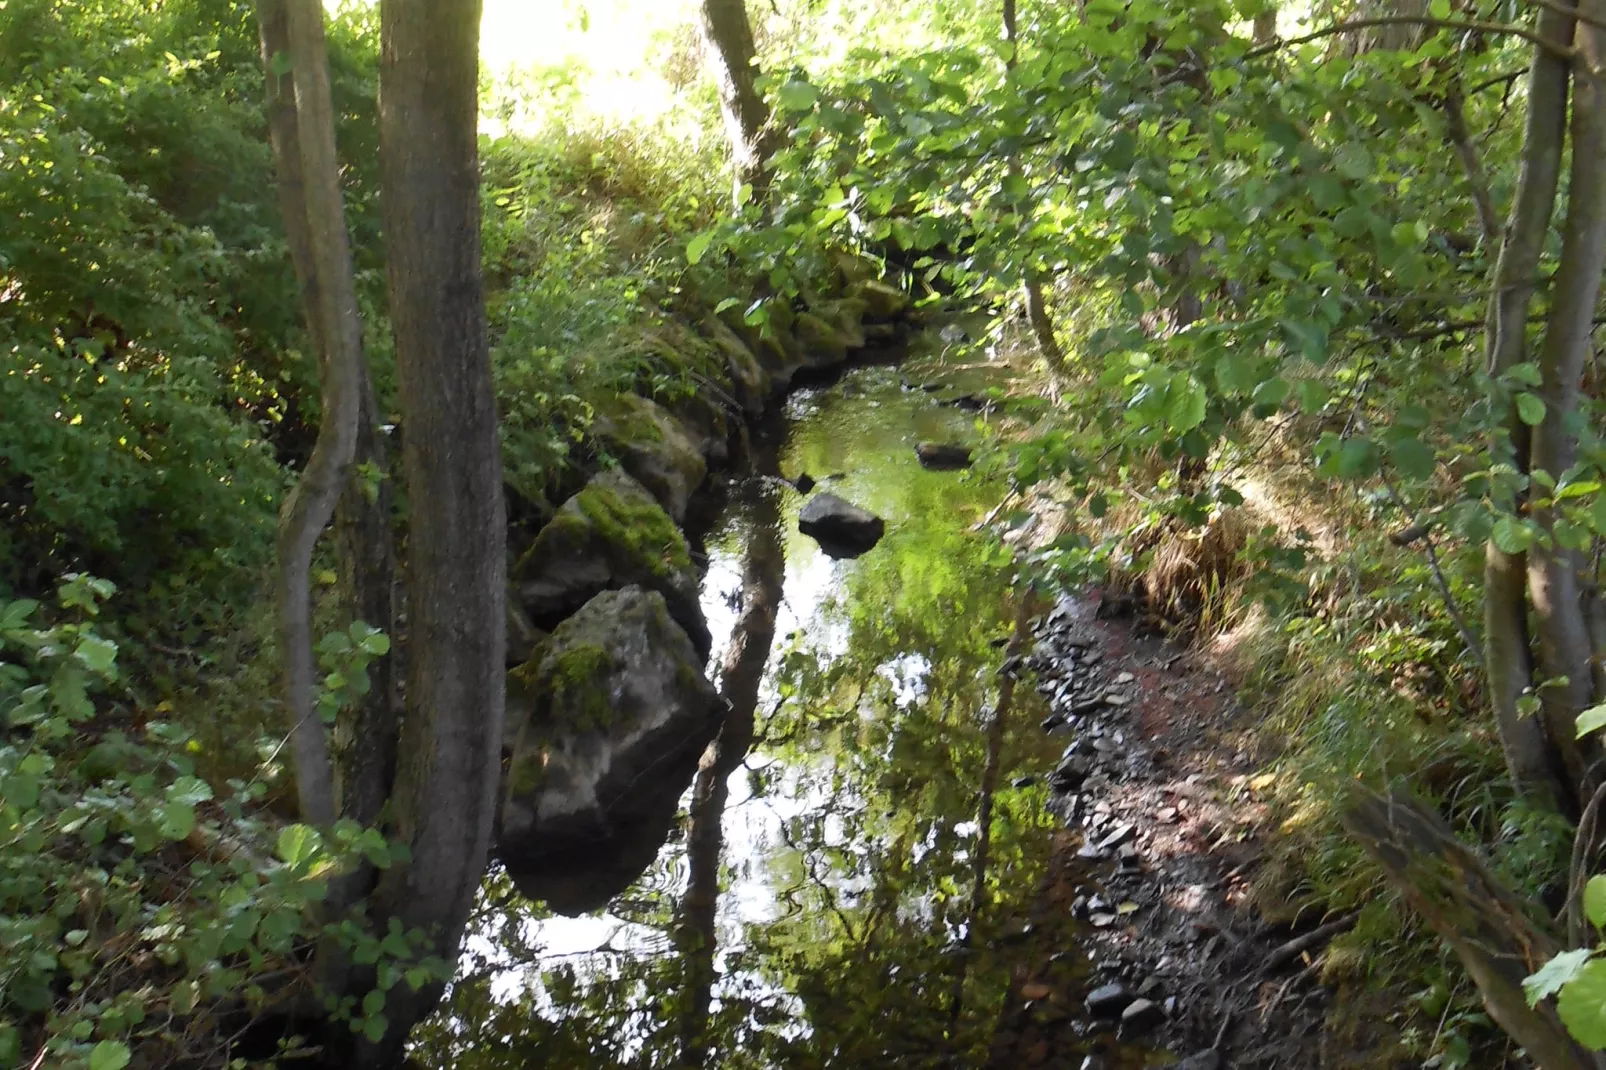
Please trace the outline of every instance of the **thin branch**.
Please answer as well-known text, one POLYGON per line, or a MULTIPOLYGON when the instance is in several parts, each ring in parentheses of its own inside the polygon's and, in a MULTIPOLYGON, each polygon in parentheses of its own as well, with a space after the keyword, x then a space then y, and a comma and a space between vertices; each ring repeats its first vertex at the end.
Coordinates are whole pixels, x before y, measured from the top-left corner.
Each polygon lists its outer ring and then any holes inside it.
POLYGON ((1244 60, 1259 58, 1284 49, 1363 29, 1406 25, 1429 26, 1437 29, 1458 30, 1515 36, 1562 58, 1573 60, 1577 58, 1576 50, 1556 43, 1529 29, 1504 23, 1472 19, 1438 19, 1426 16, 1396 15, 1346 21, 1293 38, 1280 39, 1274 43, 1249 50, 1242 56, 1244 60))

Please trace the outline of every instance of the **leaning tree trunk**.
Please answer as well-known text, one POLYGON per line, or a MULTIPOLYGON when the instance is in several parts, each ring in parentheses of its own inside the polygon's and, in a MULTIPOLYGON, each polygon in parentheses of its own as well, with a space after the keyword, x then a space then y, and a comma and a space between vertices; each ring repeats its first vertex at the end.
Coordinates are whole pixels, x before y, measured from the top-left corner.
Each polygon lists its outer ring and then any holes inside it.
POLYGON ((1560 949, 1556 939, 1529 920, 1524 902, 1511 893, 1478 857, 1461 844, 1442 821, 1403 796, 1380 797, 1358 791, 1341 817, 1347 829, 1382 867, 1397 893, 1451 946, 1474 981, 1492 1018, 1522 1047, 1541 1070, 1597 1070, 1603 1061, 1575 1043, 1549 1005, 1529 1008, 1521 983, 1560 949))
MULTIPOLYGON (((1592 335, 1606 257, 1606 92, 1597 73, 1606 51, 1606 31, 1594 24, 1606 18, 1606 0, 1587 0, 1579 4, 1572 117, 1572 163, 1561 253, 1551 285, 1551 310, 1538 360, 1542 380, 1539 392, 1547 410, 1532 434, 1532 469, 1558 479, 1578 460, 1578 435, 1575 427, 1585 368, 1593 354, 1592 335)), ((1548 678, 1542 702, 1551 740, 1564 764, 1579 803, 1589 798, 1599 774, 1591 769, 1590 747, 1575 740, 1575 717, 1595 701, 1591 663, 1593 652, 1580 577, 1581 555, 1561 544, 1556 507, 1539 507, 1533 511, 1541 533, 1528 558, 1528 583, 1539 647, 1539 665, 1548 678)))
MULTIPOLYGON (((437 954, 453 962, 487 859, 496 803, 503 726, 506 571, 506 538, 498 428, 488 352, 481 266, 477 137, 479 0, 383 0, 380 115, 382 200, 408 503, 406 709, 391 800, 396 834, 411 856, 383 873, 373 900, 375 918, 427 933, 437 954)), ((415 992, 401 984, 387 992, 385 1037, 359 1053, 359 1066, 392 1066, 398 1062, 408 1031, 440 1000, 440 984, 415 992)))
POLYGON ((755 202, 766 197, 770 178, 767 166, 767 156, 770 149, 766 128, 770 118, 770 112, 756 86, 758 71, 754 39, 744 0, 701 0, 702 31, 711 51, 724 122, 732 149, 737 192, 744 185, 750 185, 755 202))
MULTIPOLYGON (((1554 212, 1564 148, 1570 73, 1567 60, 1536 44, 1529 77, 1527 117, 1518 183, 1507 221, 1495 271, 1486 332, 1488 374, 1497 379, 1527 360, 1527 324, 1544 246, 1554 212)), ((1489 692, 1508 769, 1519 790, 1534 799, 1564 806, 1572 793, 1554 759, 1543 721, 1520 713, 1519 701, 1535 682, 1528 622, 1526 555, 1504 552, 1491 539, 1486 546, 1484 609, 1485 647, 1489 692)), ((1505 456, 1520 474, 1530 470, 1530 432, 1510 403, 1506 418, 1507 442, 1495 444, 1496 457, 1505 456)), ((1573 37, 1573 18, 1548 9, 1539 17, 1538 32, 1551 41, 1566 42, 1573 37)), ((1520 496, 1504 494, 1494 502, 1501 513, 1517 513, 1524 504, 1520 496)))
POLYGON ((361 325, 341 193, 321 6, 314 0, 262 0, 259 14, 268 88, 268 109, 286 228, 297 265, 310 334, 318 354, 322 410, 318 438, 301 478, 281 511, 278 542, 279 568, 277 599, 284 671, 284 693, 302 820, 317 824, 330 824, 337 815, 336 787, 326 732, 314 704, 309 573, 316 542, 332 517, 355 452, 362 372, 361 325))

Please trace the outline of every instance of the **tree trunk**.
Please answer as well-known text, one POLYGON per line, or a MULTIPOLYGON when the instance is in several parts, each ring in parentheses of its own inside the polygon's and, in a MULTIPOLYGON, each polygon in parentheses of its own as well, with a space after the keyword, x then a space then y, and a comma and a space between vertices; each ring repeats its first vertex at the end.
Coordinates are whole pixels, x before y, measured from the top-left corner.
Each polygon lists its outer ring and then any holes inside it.
MULTIPOLYGON (((1527 359, 1527 322, 1544 246, 1554 211, 1565 139, 1569 74, 1568 63, 1543 47, 1533 48, 1528 94, 1529 103, 1519 178, 1496 267, 1486 333, 1488 374, 1496 379, 1527 359)), ((1525 555, 1505 553, 1491 539, 1486 546, 1484 617, 1489 692, 1508 768, 1519 789, 1531 798, 1560 805, 1570 792, 1554 760, 1543 722, 1520 714, 1517 703, 1533 683, 1533 662, 1527 615, 1525 555)), ((1529 469, 1530 434, 1512 404, 1507 415, 1508 444, 1495 444, 1496 457, 1508 449, 1510 461, 1521 473, 1529 469)), ((1541 13, 1537 30, 1548 39, 1565 43, 1573 37, 1573 18, 1548 9, 1541 13)), ((1498 511, 1515 514, 1522 503, 1508 494, 1494 502, 1498 511)))
MULTIPOLYGON (((406 709, 391 800, 397 837, 410 848, 410 858, 383 873, 374 897, 375 917, 427 933, 437 954, 452 962, 486 865, 498 788, 504 705, 506 536, 499 439, 487 344, 481 265, 477 136, 479 0, 384 0, 381 12, 381 190, 408 502, 406 709)), ((395 1066, 409 1030, 439 1002, 440 985, 416 993, 400 984, 387 993, 385 1038, 359 1052, 359 1066, 395 1066)))
POLYGON ((371 382, 365 373, 361 384, 356 461, 335 514, 343 584, 353 617, 385 632, 391 638, 391 653, 369 665, 370 689, 340 734, 337 755, 341 781, 341 813, 367 828, 378 825, 393 783, 400 725, 400 681, 405 649, 396 614, 396 562, 392 520, 394 505, 385 438, 379 426, 378 405, 371 382), (376 484, 362 469, 367 467, 379 478, 376 484))
POLYGON ((702 27, 705 39, 711 51, 723 118, 733 155, 738 206, 740 201, 739 191, 743 185, 751 186, 754 201, 761 202, 766 197, 770 178, 766 164, 771 145, 766 129, 771 115, 756 86, 758 72, 755 43, 744 0, 701 0, 702 27))
MULTIPOLYGON (((1567 213, 1559 262, 1552 281, 1551 310, 1539 361, 1546 415, 1533 432, 1532 468, 1558 478, 1578 460, 1576 421, 1584 371, 1592 355, 1593 322, 1606 260, 1606 88, 1590 70, 1597 70, 1606 51, 1606 32, 1581 19, 1575 36, 1578 53, 1572 114, 1572 162, 1567 213)), ((1549 679, 1543 693, 1547 727, 1567 769, 1579 803, 1593 793, 1594 779, 1586 749, 1575 739, 1575 717, 1593 703, 1592 648, 1579 576, 1581 555, 1562 546, 1556 538, 1557 508, 1536 508, 1533 516, 1548 537, 1537 541, 1528 561, 1529 587, 1539 645, 1539 662, 1549 679)), ((1578 5, 1579 14, 1599 20, 1606 16, 1606 0, 1588 0, 1578 5)))
POLYGON ((752 745, 759 692, 775 633, 777 612, 783 592, 785 562, 778 500, 774 491, 763 487, 753 513, 753 527, 743 571, 742 606, 722 668, 720 693, 728 705, 724 725, 701 759, 690 806, 687 845, 689 876, 676 935, 683 962, 684 980, 680 1007, 681 1065, 688 1068, 703 1068, 709 1057, 708 1021, 717 946, 718 873, 723 844, 722 820, 728 796, 728 780, 743 761, 752 745))
POLYGON ((322 411, 317 440, 302 477, 281 511, 278 542, 279 568, 277 599, 284 666, 284 691, 302 819, 315 824, 331 824, 337 813, 336 788, 327 735, 313 702, 314 667, 309 586, 310 565, 318 538, 331 519, 355 451, 362 360, 361 327, 340 186, 321 6, 314 0, 262 0, 259 17, 267 80, 270 127, 279 173, 281 205, 301 285, 310 333, 319 358, 322 411))
POLYGON ((1399 795, 1386 798, 1358 792, 1342 817, 1345 826, 1384 869, 1398 894, 1451 946, 1476 984, 1492 1018, 1522 1047, 1542 1070, 1591 1070, 1600 1066, 1600 1061, 1573 1041, 1549 1005, 1529 1009, 1521 981, 1544 964, 1560 948, 1555 939, 1528 920, 1524 903, 1510 892, 1480 859, 1463 846, 1441 820, 1399 795))
MULTIPOLYGON (((1041 355, 1055 374, 1063 373, 1065 361, 1064 354, 1057 341, 1052 320, 1047 308, 1040 279, 1029 266, 1023 272, 1022 289, 1026 314, 1041 355)), ((1016 0, 1002 0, 1002 21, 1005 41, 1010 45, 1005 66, 1012 71, 1018 63, 1017 51, 1019 44, 1016 0)), ((1011 160, 1012 173, 1020 174, 1021 170, 1018 160, 1011 160)))

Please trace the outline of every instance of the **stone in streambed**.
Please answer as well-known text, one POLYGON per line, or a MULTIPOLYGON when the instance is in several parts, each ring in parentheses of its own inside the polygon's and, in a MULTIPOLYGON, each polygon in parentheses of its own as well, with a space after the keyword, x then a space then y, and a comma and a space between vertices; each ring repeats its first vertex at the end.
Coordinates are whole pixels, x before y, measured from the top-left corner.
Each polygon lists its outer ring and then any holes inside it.
POLYGON ((1096 987, 1086 998, 1085 1005, 1090 1014, 1105 1018, 1118 1018, 1134 999, 1125 986, 1118 981, 1096 987))
POLYGON ((921 465, 927 469, 943 471, 967 469, 972 465, 971 450, 963 445, 925 442, 916 445, 916 452, 921 465))
POLYGON ((698 579, 685 538, 667 513, 642 485, 622 471, 612 470, 595 475, 581 491, 566 502, 511 571, 512 589, 518 605, 536 627, 552 628, 604 590, 638 586, 661 593, 671 615, 690 638, 699 655, 705 658, 711 646, 711 635, 700 604, 698 579))
POLYGON ((1123 1029, 1131 1032, 1146 1029, 1158 1024, 1164 1017, 1161 1007, 1153 1001, 1145 998, 1137 998, 1121 1012, 1121 1024, 1123 1029))
POLYGON ((530 661, 509 675, 507 720, 512 752, 497 829, 496 852, 520 892, 562 914, 576 916, 599 908, 634 882, 654 860, 673 825, 681 795, 694 777, 700 756, 722 721, 721 702, 685 632, 671 618, 661 594, 636 587, 600 594, 558 627, 530 661))
POLYGON ((850 558, 859 556, 875 546, 884 535, 885 525, 881 518, 831 493, 820 493, 804 505, 799 518, 799 531, 816 539, 827 554, 833 557, 850 558))

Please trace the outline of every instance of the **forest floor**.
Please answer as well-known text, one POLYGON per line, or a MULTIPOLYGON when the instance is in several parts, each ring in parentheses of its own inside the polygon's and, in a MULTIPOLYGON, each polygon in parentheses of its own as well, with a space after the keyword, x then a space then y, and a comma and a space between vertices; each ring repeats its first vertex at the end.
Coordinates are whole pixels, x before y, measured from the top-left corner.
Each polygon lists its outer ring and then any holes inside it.
POLYGON ((1096 592, 1059 602, 1036 626, 1036 651, 1025 660, 1053 710, 1043 726, 1067 741, 1066 756, 1050 780, 1064 823, 1032 918, 1017 921, 1014 936, 1027 944, 995 1034, 991 1065, 1105 1070, 1163 1064, 1173 1052, 1179 1068, 1385 1068, 1403 1064, 1382 995, 1328 990, 1318 979, 1324 946, 1353 920, 1308 914, 1292 926, 1262 921, 1252 899, 1252 876, 1275 826, 1256 774, 1268 744, 1205 651, 1189 651, 1144 630, 1128 608, 1106 604, 1096 592), (1330 1026, 1336 999, 1377 1001, 1377 1007, 1344 1006, 1344 1036, 1330 1026))

